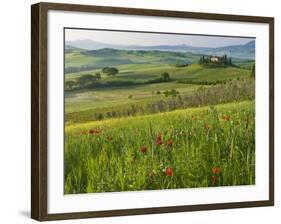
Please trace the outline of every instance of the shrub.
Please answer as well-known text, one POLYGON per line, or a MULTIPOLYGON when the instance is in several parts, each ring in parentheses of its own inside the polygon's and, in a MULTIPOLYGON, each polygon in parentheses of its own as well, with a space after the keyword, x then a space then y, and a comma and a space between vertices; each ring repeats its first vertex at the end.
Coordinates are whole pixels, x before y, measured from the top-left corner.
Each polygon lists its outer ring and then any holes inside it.
POLYGON ((113 76, 117 74, 119 71, 117 68, 113 67, 106 67, 102 69, 102 72, 109 76, 113 76))

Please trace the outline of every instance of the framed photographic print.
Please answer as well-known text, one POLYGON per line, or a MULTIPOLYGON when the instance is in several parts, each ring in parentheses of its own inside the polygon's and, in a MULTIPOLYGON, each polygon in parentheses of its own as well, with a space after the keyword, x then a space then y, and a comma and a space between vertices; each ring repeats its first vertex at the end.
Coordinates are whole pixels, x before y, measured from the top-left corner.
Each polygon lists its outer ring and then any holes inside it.
POLYGON ((272 206, 274 202, 274 18, 260 17, 126 8, 48 3, 39 3, 32 6, 32 198, 31 217, 39 221, 65 219, 130 215, 265 206, 272 206))

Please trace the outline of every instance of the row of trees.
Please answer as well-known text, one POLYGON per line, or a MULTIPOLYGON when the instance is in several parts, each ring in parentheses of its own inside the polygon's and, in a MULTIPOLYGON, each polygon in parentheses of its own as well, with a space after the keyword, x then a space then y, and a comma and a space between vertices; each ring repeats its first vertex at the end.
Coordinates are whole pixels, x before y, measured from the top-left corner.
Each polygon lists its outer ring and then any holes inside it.
POLYGON ((98 81, 102 79, 102 73, 108 76, 113 76, 117 74, 118 74, 119 70, 117 68, 113 67, 106 67, 102 69, 101 72, 97 72, 94 74, 86 74, 82 75, 77 78, 73 80, 69 80, 65 82, 65 83, 66 90, 79 89, 83 89, 92 86, 93 84, 98 83, 98 81))
MULTIPOLYGON (((100 120, 110 118, 150 114, 162 112, 172 111, 177 109, 181 109, 202 106, 211 105, 215 105, 221 103, 254 99, 255 93, 255 87, 253 79, 249 79, 245 80, 234 80, 225 84, 210 87, 210 88, 201 87, 196 91, 192 94, 184 95, 177 94, 177 90, 168 90, 171 97, 151 102, 151 101, 134 104, 128 104, 118 107, 109 107, 105 109, 81 112, 81 117, 83 117, 83 121, 100 120)), ((80 117, 76 116, 71 117, 71 113, 66 115, 66 120, 70 119, 75 122, 80 122, 80 117)), ((132 98, 131 94, 128 98, 132 98)))
POLYGON ((159 78, 154 78, 156 79, 149 80, 143 83, 146 84, 151 84, 155 83, 168 82, 172 81, 172 80, 169 73, 166 72, 162 72, 164 73, 161 73, 159 78))
MULTIPOLYGON (((158 78, 151 80, 146 81, 143 83, 138 83, 133 81, 113 80, 109 80, 101 82, 99 81, 102 79, 102 75, 104 74, 108 76, 115 76, 119 72, 117 68, 111 67, 106 67, 101 70, 101 72, 97 72, 94 74, 85 74, 80 76, 73 80, 69 80, 65 82, 66 91, 67 90, 73 90, 82 89, 103 87, 116 86, 124 86, 140 84, 150 84, 155 83, 168 82, 172 81, 172 80, 169 73, 165 72, 161 73, 159 78, 158 78)), ((172 95, 175 93, 171 93, 167 92, 168 93, 164 95, 172 95)))
POLYGON ((65 86, 67 90, 76 89, 84 88, 90 85, 94 82, 101 79, 101 75, 98 71, 95 75, 90 74, 86 74, 79 77, 74 80, 69 80, 65 82, 65 86))

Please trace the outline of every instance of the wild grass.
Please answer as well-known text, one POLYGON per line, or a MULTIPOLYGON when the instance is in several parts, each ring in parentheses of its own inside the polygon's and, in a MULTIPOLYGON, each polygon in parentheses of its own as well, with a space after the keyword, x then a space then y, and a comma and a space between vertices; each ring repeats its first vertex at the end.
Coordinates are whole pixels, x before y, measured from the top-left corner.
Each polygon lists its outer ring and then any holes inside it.
POLYGON ((150 115, 112 119, 70 125, 65 127, 65 150, 64 154, 65 174, 65 194, 81 193, 130 191, 164 189, 188 188, 243 185, 255 184, 255 107, 253 101, 245 101, 215 106, 180 110, 150 115))

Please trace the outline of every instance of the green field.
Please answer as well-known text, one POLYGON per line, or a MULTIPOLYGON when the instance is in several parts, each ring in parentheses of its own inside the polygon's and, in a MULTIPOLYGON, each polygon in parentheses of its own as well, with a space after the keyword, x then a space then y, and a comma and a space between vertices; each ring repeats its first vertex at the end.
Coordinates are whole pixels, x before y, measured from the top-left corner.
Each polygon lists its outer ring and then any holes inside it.
POLYGON ((220 186, 247 185, 255 183, 255 171, 254 104, 251 100, 242 102, 195 109, 180 110, 172 112, 146 116, 104 120, 73 125, 66 127, 65 162, 65 193, 70 194, 78 193, 162 189, 220 186), (219 166, 219 171, 212 170, 219 166), (167 168, 173 174, 167 173, 167 168))
POLYGON ((184 52, 145 51, 105 49, 89 51, 75 48, 66 50, 65 59, 65 148, 64 156, 65 172, 65 194, 124 191, 205 187, 247 185, 255 184, 255 81, 253 77, 254 60, 233 59, 234 64, 227 66, 218 66, 208 67, 203 64, 199 64, 200 55, 184 52), (82 85, 80 81, 84 77, 94 77, 99 73, 101 78, 82 85), (113 67, 119 70, 117 74, 109 75, 102 70, 106 67, 113 67), (169 78, 165 81, 160 77, 167 72, 169 78), (67 86, 72 82, 74 87, 67 86))
MULTIPOLYGON (((120 70, 118 76, 114 77, 103 76, 104 81, 114 81, 118 80, 127 81, 142 82, 159 77, 160 74, 164 72, 169 72, 172 79, 181 80, 204 81, 228 80, 235 78, 240 78, 250 75, 251 70, 249 69, 233 67, 221 68, 213 68, 207 69, 198 64, 193 64, 189 66, 180 68, 167 64, 130 64, 126 65, 115 66, 120 70)), ((95 69, 93 70, 85 71, 77 73, 70 73, 66 75, 66 80, 71 80, 76 78, 82 75, 89 74, 94 74, 102 69, 95 69)))
POLYGON ((199 56, 195 54, 189 53, 168 52, 158 51, 140 51, 126 50, 104 49, 90 51, 86 51, 81 49, 73 49, 71 50, 67 50, 65 59, 66 61, 66 67, 79 67, 85 65, 93 65, 98 68, 101 68, 109 65, 114 66, 132 64, 146 64, 150 63, 155 64, 174 64, 179 61, 180 62, 184 62, 195 63, 199 60, 199 56))
MULTIPOLYGON (((147 100, 163 98, 164 97, 155 95, 155 91, 163 91, 175 88, 183 95, 193 93, 201 86, 200 82, 204 81, 214 82, 215 81, 232 80, 249 78, 252 70, 232 67, 222 68, 213 68, 207 69, 197 64, 193 64, 187 67, 181 68, 177 68, 171 65, 139 65, 132 64, 128 65, 122 65, 117 67, 120 71, 116 77, 109 77, 103 76, 101 82, 114 81, 129 81, 136 82, 138 85, 132 85, 116 87, 115 86, 101 89, 91 89, 65 92, 66 102, 66 112, 73 112, 101 107, 112 106, 112 104, 125 104, 141 100, 147 100), (170 76, 174 81, 167 83, 162 83, 148 84, 140 85, 144 82, 159 77, 162 72, 169 72, 170 76), (191 81, 195 84, 183 84, 176 82, 179 81, 191 81), (127 100, 129 96, 133 96, 131 100, 127 100)), ((66 74, 66 80, 71 80, 86 74, 94 74, 100 70, 101 69, 95 70, 74 73, 66 74)), ((209 86, 205 85, 207 89, 209 86)))
POLYGON ((66 95, 66 106, 68 112, 74 112, 78 110, 80 111, 93 108, 101 108, 110 106, 115 105, 125 104, 135 102, 135 103, 146 100, 150 101, 152 97, 153 100, 166 98, 162 95, 155 94, 155 91, 164 91, 172 88, 176 88, 182 94, 188 94, 192 93, 200 87, 200 85, 181 84, 172 82, 170 83, 151 84, 145 85, 140 85, 120 87, 113 87, 100 89, 96 89, 87 91, 67 92, 66 95), (131 95, 133 99, 127 99, 131 95))

